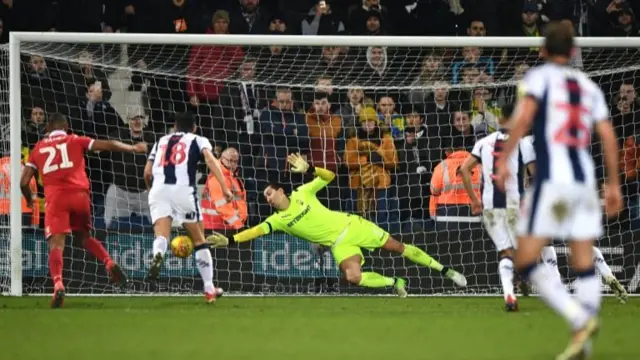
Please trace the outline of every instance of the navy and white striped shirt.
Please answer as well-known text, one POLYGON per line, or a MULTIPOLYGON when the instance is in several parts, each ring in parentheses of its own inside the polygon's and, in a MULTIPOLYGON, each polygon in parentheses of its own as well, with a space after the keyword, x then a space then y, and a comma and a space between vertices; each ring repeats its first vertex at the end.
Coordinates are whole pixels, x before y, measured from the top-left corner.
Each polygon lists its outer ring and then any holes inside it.
POLYGON ((582 183, 589 185, 596 185, 595 169, 590 150, 592 128, 595 123, 609 120, 609 110, 602 90, 581 71, 570 67, 549 63, 529 70, 519 87, 519 96, 533 97, 539 105, 533 124, 534 147, 536 155, 536 183, 547 181, 564 184, 582 183))
POLYGON ((162 137, 153 147, 149 156, 149 161, 153 162, 152 172, 153 176, 153 186, 160 184, 191 186, 196 186, 196 173, 198 164, 202 156, 202 152, 205 148, 212 152, 212 146, 208 139, 192 133, 177 132, 162 137))
POLYGON ((483 186, 482 195, 483 209, 513 208, 519 208, 521 196, 524 189, 524 167, 535 160, 535 155, 532 144, 529 141, 521 140, 519 146, 510 156, 509 163, 510 178, 505 181, 505 191, 503 192, 496 188, 494 184, 494 176, 497 169, 496 163, 504 145, 508 138, 508 134, 503 130, 499 130, 477 141, 472 151, 472 155, 477 158, 482 165, 483 186))

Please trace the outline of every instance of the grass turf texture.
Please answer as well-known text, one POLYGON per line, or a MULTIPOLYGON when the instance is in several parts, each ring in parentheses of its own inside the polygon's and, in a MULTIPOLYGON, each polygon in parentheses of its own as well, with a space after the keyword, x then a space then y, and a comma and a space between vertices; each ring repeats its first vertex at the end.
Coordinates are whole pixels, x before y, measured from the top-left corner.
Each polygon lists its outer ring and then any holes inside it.
MULTIPOLYGON (((441 359, 551 359, 564 348, 569 336, 564 322, 535 298, 520 299, 520 313, 505 313, 501 298, 258 298, 222 298, 213 306, 206 306, 201 298, 67 298, 63 309, 53 310, 48 308, 48 298, 16 298, 0 297, 0 359, 90 359, 94 360, 133 359, 137 360, 152 359, 309 359, 441 359)), ((632 298, 624 307, 611 298, 606 298, 602 310, 603 327, 595 345, 595 359, 638 359, 640 326, 640 299, 632 298)))

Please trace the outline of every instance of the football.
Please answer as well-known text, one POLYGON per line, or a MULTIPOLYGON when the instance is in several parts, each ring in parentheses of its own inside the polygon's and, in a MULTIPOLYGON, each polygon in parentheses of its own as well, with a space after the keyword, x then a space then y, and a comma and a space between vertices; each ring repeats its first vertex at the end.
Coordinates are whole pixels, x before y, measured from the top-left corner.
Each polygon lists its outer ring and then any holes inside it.
POLYGON ((187 236, 178 236, 173 238, 171 242, 171 249, 173 254, 177 257, 181 258, 185 258, 191 255, 193 251, 194 247, 191 239, 187 236))

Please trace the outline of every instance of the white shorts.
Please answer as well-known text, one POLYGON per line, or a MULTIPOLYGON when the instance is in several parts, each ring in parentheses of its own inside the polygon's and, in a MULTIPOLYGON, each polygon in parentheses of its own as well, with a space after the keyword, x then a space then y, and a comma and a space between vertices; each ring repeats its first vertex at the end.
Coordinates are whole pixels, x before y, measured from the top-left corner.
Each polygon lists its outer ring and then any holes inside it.
POLYGON ((483 212, 483 223, 486 231, 492 240, 498 252, 511 248, 516 248, 516 235, 515 237, 518 213, 518 209, 511 208, 507 209, 502 208, 500 209, 485 209, 483 212))
POLYGON ((155 223, 159 218, 169 217, 173 219, 173 226, 180 225, 184 223, 193 223, 202 221, 202 215, 196 188, 194 187, 178 185, 166 185, 162 184, 158 186, 153 186, 149 193, 149 205, 152 223, 155 223))
POLYGON ((581 184, 566 184, 543 182, 542 184, 534 186, 531 190, 527 191, 521 211, 520 220, 518 226, 518 234, 558 239, 579 240, 595 240, 603 235, 602 211, 597 190, 592 186, 581 184))

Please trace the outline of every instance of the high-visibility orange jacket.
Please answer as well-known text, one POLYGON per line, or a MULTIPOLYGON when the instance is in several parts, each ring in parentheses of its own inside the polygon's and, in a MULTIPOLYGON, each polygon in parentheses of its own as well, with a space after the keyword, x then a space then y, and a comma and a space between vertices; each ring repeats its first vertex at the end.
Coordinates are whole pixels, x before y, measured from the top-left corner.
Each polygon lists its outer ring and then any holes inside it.
POLYGON ((203 192, 201 203, 204 227, 206 229, 218 230, 239 229, 244 226, 248 216, 246 197, 246 191, 242 182, 237 178, 224 166, 220 166, 226 185, 234 194, 234 200, 228 201, 224 198, 221 186, 213 175, 209 175, 206 186, 203 192))
MULTIPOLYGON (((10 214, 10 157, 0 158, 0 214, 10 214)), ((29 185, 33 195, 34 204, 33 209, 28 208, 26 201, 22 196, 22 213, 32 213, 32 225, 38 225, 40 221, 40 210, 37 198, 37 186, 35 178, 32 178, 29 185)), ((23 163, 22 167, 24 167, 23 163)))
MULTIPOLYGON (((434 170, 431 181, 431 197, 429 205, 430 214, 434 217, 438 205, 462 205, 471 204, 471 200, 465 190, 462 177, 457 174, 458 169, 470 154, 468 151, 457 151, 452 153, 445 159, 438 164, 434 170)), ((473 188, 479 198, 481 198, 480 190, 481 186, 481 169, 479 163, 472 172, 472 180, 473 188)))

